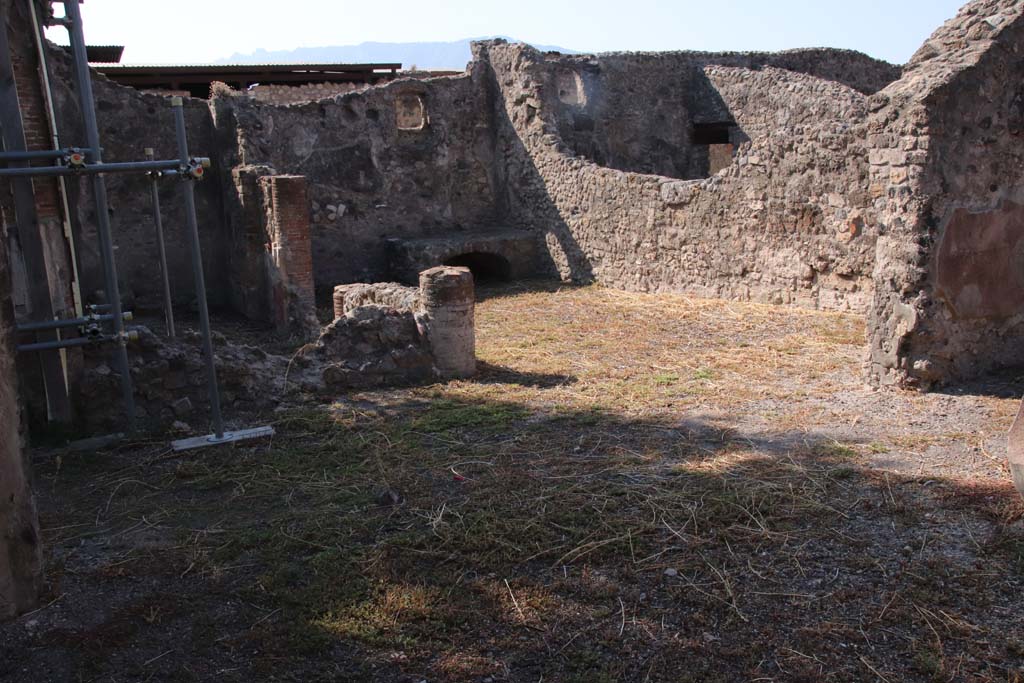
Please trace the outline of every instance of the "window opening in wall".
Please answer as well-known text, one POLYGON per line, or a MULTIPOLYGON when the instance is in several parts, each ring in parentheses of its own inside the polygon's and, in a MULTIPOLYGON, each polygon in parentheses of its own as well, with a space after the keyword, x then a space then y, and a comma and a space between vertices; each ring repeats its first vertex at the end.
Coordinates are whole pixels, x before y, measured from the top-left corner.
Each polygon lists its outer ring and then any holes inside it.
POLYGON ((511 274, 511 267, 507 259, 495 254, 479 252, 470 252, 450 258, 443 264, 449 266, 460 266, 469 268, 473 275, 475 283, 505 281, 509 279, 511 274))
POLYGON ((731 122, 720 122, 716 123, 694 123, 692 131, 691 142, 696 145, 709 145, 730 144, 730 131, 736 125, 731 122))
POLYGON ((563 72, 557 75, 557 83, 559 99, 564 104, 572 105, 581 107, 587 104, 586 94, 582 80, 579 74, 575 72, 563 72))
POLYGON ((696 171, 696 177, 709 177, 732 164, 734 149, 732 141, 733 130, 737 126, 732 122, 716 122, 712 123, 694 123, 691 135, 691 142, 694 148, 692 166, 696 171))
POLYGON ((400 94, 396 99, 396 125, 399 130, 423 130, 427 123, 426 108, 422 97, 414 93, 400 94))

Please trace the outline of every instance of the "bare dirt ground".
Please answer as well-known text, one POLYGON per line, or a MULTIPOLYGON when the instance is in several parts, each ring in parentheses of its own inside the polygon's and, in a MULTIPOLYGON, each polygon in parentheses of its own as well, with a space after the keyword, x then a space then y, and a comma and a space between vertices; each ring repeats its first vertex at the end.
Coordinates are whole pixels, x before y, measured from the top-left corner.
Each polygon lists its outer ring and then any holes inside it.
POLYGON ((636 295, 594 288, 535 287, 491 290, 477 308, 480 376, 467 382, 339 396, 335 405, 288 408, 270 417, 279 431, 274 440, 174 455, 159 436, 100 453, 37 452, 35 472, 50 568, 44 607, 0 628, 0 678, 13 681, 250 680, 431 682, 790 681, 1024 681, 1024 509, 1003 466, 1004 438, 1024 385, 1013 373, 946 393, 920 394, 869 390, 860 383, 864 333, 860 317, 661 295, 636 295))

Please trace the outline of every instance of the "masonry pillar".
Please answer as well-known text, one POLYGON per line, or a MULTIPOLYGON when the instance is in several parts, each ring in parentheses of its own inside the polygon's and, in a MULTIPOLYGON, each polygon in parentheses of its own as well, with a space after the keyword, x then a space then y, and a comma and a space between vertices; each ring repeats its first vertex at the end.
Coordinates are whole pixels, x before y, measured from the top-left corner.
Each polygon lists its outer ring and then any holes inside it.
POLYGON ((420 273, 420 298, 421 312, 426 319, 427 336, 435 359, 435 364, 442 377, 446 379, 471 377, 476 370, 474 317, 475 297, 473 277, 468 268, 461 267, 439 266, 420 273))
POLYGON ((260 185, 263 193, 268 237, 268 267, 271 320, 279 331, 306 337, 313 337, 319 330, 315 307, 309 208, 305 176, 277 175, 260 178, 260 185))
POLYGON ((228 219, 230 230, 231 247, 229 251, 230 280, 233 284, 230 299, 235 309, 250 319, 261 320, 267 318, 267 308, 266 263, 268 238, 263 193, 259 178, 275 175, 275 169, 265 165, 244 165, 232 169, 232 179, 235 191, 233 196, 229 198, 228 219))
POLYGON ((35 505, 28 479, 28 469, 22 450, 17 390, 15 375, 14 324, 6 243, 0 238, 0 620, 9 618, 32 608, 37 600, 41 584, 42 556, 35 505))

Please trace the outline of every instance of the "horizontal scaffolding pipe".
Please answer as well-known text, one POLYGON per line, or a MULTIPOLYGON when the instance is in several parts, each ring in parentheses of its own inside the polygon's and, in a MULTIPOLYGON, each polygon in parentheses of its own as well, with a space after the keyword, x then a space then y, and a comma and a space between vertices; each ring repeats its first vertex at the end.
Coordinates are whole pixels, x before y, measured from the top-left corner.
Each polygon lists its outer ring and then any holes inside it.
POLYGON ((94 313, 107 312, 112 308, 111 304, 91 304, 86 307, 94 313))
MULTIPOLYGON (((85 164, 81 166, 59 166, 12 168, 0 169, 0 177, 26 177, 70 176, 79 174, 92 175, 107 173, 123 173, 177 170, 181 164, 181 160, 158 160, 150 161, 99 163, 85 164)), ((208 165, 209 160, 200 158, 195 160, 197 164, 208 165)))
MULTIPOLYGON (((94 315, 71 319, 33 322, 21 324, 16 326, 16 331, 20 333, 57 329, 78 327, 96 323, 113 321, 113 314, 106 314, 104 315, 94 315)), ((130 322, 133 318, 132 312, 123 312, 123 319, 130 322)))
POLYGON ((94 337, 82 337, 55 341, 34 343, 17 346, 17 352, 26 352, 41 351, 86 346, 95 344, 112 342, 118 339, 114 336, 98 336, 94 337))
POLYGON ((69 156, 73 153, 78 153, 85 154, 88 150, 77 148, 69 148, 69 149, 24 151, 14 152, 0 152, 0 162, 8 162, 27 161, 41 159, 50 159, 63 158, 69 156))

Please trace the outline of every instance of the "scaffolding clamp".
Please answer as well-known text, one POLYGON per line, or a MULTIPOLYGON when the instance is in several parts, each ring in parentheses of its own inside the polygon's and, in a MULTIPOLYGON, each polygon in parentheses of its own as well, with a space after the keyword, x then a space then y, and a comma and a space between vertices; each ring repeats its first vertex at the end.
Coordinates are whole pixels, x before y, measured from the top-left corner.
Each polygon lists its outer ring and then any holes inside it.
POLYGON ((126 330, 120 334, 120 343, 125 344, 132 342, 137 342, 140 338, 140 333, 136 330, 126 330))
POLYGON ((210 167, 211 163, 209 157, 194 157, 189 159, 189 163, 183 166, 180 172, 182 178, 188 180, 202 180, 205 176, 206 169, 210 167))
POLYGON ((82 150, 75 148, 71 148, 65 158, 65 161, 68 166, 73 169, 80 169, 85 167, 86 163, 86 157, 82 150))

